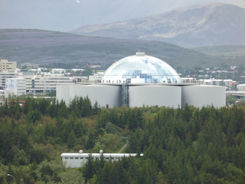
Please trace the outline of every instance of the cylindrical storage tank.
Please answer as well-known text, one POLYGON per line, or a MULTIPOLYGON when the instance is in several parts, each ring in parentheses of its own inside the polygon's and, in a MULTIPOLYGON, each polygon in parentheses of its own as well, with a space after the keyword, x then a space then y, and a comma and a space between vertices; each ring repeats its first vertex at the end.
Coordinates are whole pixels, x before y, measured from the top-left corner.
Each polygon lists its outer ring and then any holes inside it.
POLYGON ((226 104, 226 98, 225 91, 225 87, 220 86, 208 85, 191 85, 187 86, 183 86, 182 89, 182 107, 188 105, 200 108, 207 106, 213 106, 216 108, 224 107, 226 104))
POLYGON ((144 86, 130 86, 129 89, 129 107, 133 107, 154 106, 164 106, 172 108, 180 108, 181 106, 181 87, 177 86, 156 85, 146 85, 144 86))

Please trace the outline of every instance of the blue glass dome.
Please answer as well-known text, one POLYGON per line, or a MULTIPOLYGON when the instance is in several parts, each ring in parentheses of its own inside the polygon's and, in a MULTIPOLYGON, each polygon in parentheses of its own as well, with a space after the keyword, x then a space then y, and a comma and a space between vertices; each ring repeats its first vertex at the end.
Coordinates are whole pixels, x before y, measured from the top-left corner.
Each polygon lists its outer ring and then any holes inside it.
POLYGON ((126 57, 114 63, 106 70, 103 78, 102 79, 102 83, 114 84, 129 83, 135 84, 150 83, 159 83, 176 84, 180 83, 180 78, 176 71, 169 65, 165 62, 157 58, 150 56, 146 55, 143 53, 136 53, 136 55, 132 56, 126 57))

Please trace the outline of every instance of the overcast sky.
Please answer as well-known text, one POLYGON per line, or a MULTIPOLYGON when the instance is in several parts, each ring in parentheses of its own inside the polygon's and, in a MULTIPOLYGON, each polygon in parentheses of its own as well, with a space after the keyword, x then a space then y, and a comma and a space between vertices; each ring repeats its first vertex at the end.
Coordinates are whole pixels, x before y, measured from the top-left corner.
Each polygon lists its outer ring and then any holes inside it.
POLYGON ((222 1, 241 2, 245 2, 245 0, 0 0, 0 28, 30 28, 51 30, 64 31, 71 31, 83 25, 88 25, 106 23, 134 18, 143 17, 168 11, 177 8, 190 6, 196 4, 222 1))

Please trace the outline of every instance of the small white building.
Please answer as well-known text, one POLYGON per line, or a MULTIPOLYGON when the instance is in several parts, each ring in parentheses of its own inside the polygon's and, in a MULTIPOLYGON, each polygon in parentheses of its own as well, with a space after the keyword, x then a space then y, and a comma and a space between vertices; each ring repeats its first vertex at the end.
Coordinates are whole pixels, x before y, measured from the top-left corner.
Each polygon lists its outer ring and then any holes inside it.
MULTIPOLYGON (((99 153, 85 153, 81 152, 77 153, 62 153, 61 156, 63 164, 65 168, 79 168, 84 166, 88 160, 89 156, 93 158, 93 160, 100 159, 103 157, 105 161, 118 161, 122 159, 122 158, 135 157, 137 156, 137 153, 103 153, 102 151, 99 153)), ((143 156, 143 154, 138 155, 141 156, 143 156)))

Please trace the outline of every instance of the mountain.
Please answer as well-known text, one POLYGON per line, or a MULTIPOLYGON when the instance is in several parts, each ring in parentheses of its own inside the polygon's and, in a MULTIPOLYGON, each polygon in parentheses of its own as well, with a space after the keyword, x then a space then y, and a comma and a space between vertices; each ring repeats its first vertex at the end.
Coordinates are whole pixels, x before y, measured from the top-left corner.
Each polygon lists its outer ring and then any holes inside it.
POLYGON ((196 51, 165 43, 156 41, 134 40, 127 40, 107 38, 82 36, 68 33, 46 31, 40 30, 7 29, 9 30, 0 30, 0 59, 4 59, 4 58, 22 63, 26 62, 47 65, 58 63, 63 63, 70 67, 79 64, 79 66, 89 63, 99 63, 106 67, 119 59, 129 55, 133 55, 138 51, 143 51, 150 55, 158 57, 164 60, 174 67, 182 67, 187 68, 195 66, 206 66, 222 64, 229 64, 229 60, 226 60, 220 57, 210 56, 196 51))
POLYGON ((196 4, 209 3, 222 2, 235 4, 239 6, 245 7, 245 0, 166 0, 96 0, 0 0, 0 29, 6 28, 39 29, 61 31, 72 31, 80 26, 96 24, 103 24, 118 21, 123 21, 131 19, 140 18, 170 11, 175 9, 193 5, 196 4))
POLYGON ((186 47, 199 47, 204 46, 227 45, 245 45, 245 9, 234 5, 217 3, 218 4, 212 4, 200 6, 195 6, 190 8, 180 9, 166 13, 144 18, 101 25, 88 26, 82 27, 74 31, 73 33, 85 35, 131 39, 150 40, 155 40, 162 41, 186 47))

